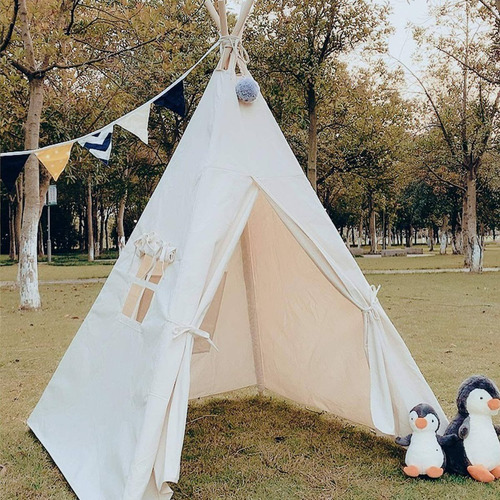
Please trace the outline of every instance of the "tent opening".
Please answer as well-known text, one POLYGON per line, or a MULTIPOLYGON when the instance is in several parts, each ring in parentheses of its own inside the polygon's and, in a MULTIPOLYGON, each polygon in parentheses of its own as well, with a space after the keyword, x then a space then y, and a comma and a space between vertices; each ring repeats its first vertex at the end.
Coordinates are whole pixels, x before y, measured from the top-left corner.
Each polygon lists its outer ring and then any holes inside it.
POLYGON ((241 239, 234 252, 220 286, 205 318, 204 325, 213 336, 219 352, 204 343, 201 349, 195 349, 192 361, 190 398, 197 398, 256 385, 305 405, 312 406, 352 419, 352 414, 357 415, 356 421, 373 427, 370 411, 370 385, 368 363, 364 354, 363 313, 339 292, 326 278, 282 221, 261 191, 252 211, 241 239))

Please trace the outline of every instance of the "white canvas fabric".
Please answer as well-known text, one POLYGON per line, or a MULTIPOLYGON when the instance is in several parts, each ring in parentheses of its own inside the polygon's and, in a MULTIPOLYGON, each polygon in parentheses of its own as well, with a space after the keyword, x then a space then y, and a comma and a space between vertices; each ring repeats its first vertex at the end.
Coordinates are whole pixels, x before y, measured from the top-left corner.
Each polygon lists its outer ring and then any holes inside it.
POLYGON ((371 288, 325 212, 261 95, 252 105, 240 104, 235 95, 235 71, 215 71, 196 111, 157 188, 101 292, 28 421, 80 499, 153 500, 172 496, 168 483, 178 481, 188 399, 256 385, 303 404, 311 405, 391 435, 409 433, 408 410, 423 401, 436 407, 444 429, 447 419, 403 342, 376 298, 376 289, 371 288), (136 275, 142 262, 133 242, 151 233, 177 250, 158 283, 143 283, 136 275), (142 323, 122 311, 132 284, 143 285, 153 296, 142 323), (205 342, 209 335, 218 350, 205 342))

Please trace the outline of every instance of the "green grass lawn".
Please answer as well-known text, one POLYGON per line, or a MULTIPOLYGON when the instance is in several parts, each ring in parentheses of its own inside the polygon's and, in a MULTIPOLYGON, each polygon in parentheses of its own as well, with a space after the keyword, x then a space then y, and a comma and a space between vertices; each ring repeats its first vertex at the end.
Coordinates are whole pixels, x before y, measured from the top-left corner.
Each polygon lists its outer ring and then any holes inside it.
MULTIPOLYGON (((398 269, 406 269, 410 270, 419 269, 438 269, 463 268, 464 259, 462 255, 453 255, 449 253, 445 255, 440 255, 435 251, 431 253, 425 249, 423 256, 377 257, 359 257, 355 259, 363 271, 398 269)), ((491 267, 500 267, 500 244, 490 244, 485 247, 483 266, 486 268, 491 267)))
MULTIPOLYGON (((370 499, 472 499, 491 500, 500 498, 500 482, 486 485, 464 478, 447 475, 439 481, 407 479, 400 470, 405 452, 387 439, 377 437, 368 430, 325 414, 321 415, 271 397, 253 397, 247 393, 190 404, 180 483, 175 487, 176 498, 195 499, 370 499)), ((0 415, 0 499, 71 499, 75 498, 49 456, 28 429, 25 422, 100 289, 101 284, 41 286, 44 310, 33 312, 17 311, 18 292, 10 289, 1 289, 0 415)), ((367 278, 374 284, 382 284, 379 298, 407 343, 421 369, 448 414, 453 415, 456 391, 461 381, 472 373, 484 373, 500 383, 498 328, 500 321, 500 280, 497 272, 479 275, 457 274, 371 275, 367 278)), ((100 266, 68 267, 40 266, 40 272, 69 279, 88 276, 82 273, 100 266)), ((3 274, 7 268, 0 270, 0 280, 5 280, 3 274)), ((398 264, 398 258, 383 259, 398 264)), ((103 265, 102 275, 111 268, 103 265)))
MULTIPOLYGON (((77 266, 56 266, 45 264, 38 265, 39 280, 43 281, 62 280, 70 280, 94 278, 107 278, 113 266, 109 264, 96 264, 91 265, 77 266)), ((17 264, 15 265, 0 267, 0 281, 16 281, 17 277, 17 264)))
MULTIPOLYGON (((463 268, 463 256, 449 254, 441 256, 436 252, 429 253, 426 248, 422 257, 357 257, 356 261, 363 271, 387 270, 394 269, 403 270, 463 268)), ((53 264, 42 263, 39 267, 39 280, 58 280, 89 278, 100 278, 107 277, 112 267, 112 261, 102 263, 98 260, 91 263, 86 261, 86 255, 71 254, 66 256, 56 256, 53 264)), ((17 265, 3 255, 0 259, 0 281, 15 281, 17 276, 17 265)), ((500 267, 500 244, 490 244, 486 246, 484 257, 484 267, 500 267)), ((113 253, 108 257, 117 257, 113 253)))

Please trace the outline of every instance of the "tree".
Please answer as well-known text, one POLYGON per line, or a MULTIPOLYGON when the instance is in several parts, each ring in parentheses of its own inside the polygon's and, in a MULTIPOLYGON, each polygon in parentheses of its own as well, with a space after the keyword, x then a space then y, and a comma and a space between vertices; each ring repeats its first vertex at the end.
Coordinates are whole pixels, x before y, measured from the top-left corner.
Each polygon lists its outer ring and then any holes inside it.
POLYGON ((336 173, 342 176, 346 185, 354 187, 353 192, 361 192, 362 209, 359 213, 360 221, 367 213, 370 238, 371 253, 378 253, 377 224, 377 214, 381 212, 385 223, 389 201, 394 195, 397 184, 401 182, 401 167, 407 153, 411 138, 409 131, 413 125, 411 104, 404 100, 397 89, 401 79, 401 74, 388 72, 384 65, 380 64, 373 69, 358 70, 356 77, 346 74, 342 80, 345 94, 335 102, 335 107, 344 110, 330 110, 331 115, 336 117, 336 126, 325 130, 325 142, 320 151, 322 170, 318 180, 319 191, 327 190, 331 182, 338 182, 338 175, 333 180, 332 176, 336 173))
POLYGON ((437 22, 448 32, 437 40, 431 35, 420 29, 415 30, 416 39, 422 47, 447 46, 443 59, 434 54, 432 68, 428 71, 431 84, 426 84, 418 77, 414 75, 422 87, 428 102, 428 111, 434 115, 435 121, 431 124, 440 132, 442 156, 447 158, 440 167, 446 170, 444 177, 427 163, 426 168, 438 179, 455 186, 463 192, 462 227, 465 259, 465 266, 473 272, 482 272, 483 248, 478 233, 477 208, 477 185, 484 157, 491 150, 493 141, 498 140, 493 132, 499 121, 500 93, 498 86, 486 81, 470 68, 478 66, 477 60, 482 57, 488 43, 477 26, 483 21, 477 7, 467 0, 444 4, 435 12, 437 22))
MULTIPOLYGON (((29 106, 25 123, 24 149, 30 150, 39 148, 40 131, 45 91, 63 71, 77 73, 82 68, 91 66, 105 71, 106 65, 115 58, 137 57, 141 48, 154 43, 161 49, 161 41, 189 21, 185 17, 200 7, 187 0, 181 6, 163 2, 135 2, 117 1, 109 2, 104 10, 100 1, 92 1, 84 3, 79 0, 37 0, 28 5, 26 0, 14 1, 13 11, 2 9, 0 16, 1 25, 8 28, 1 30, 2 36, 0 47, 2 57, 2 70, 10 75, 17 70, 28 83, 29 106)), ((38 309, 41 304, 38 288, 37 253, 37 236, 40 207, 50 180, 48 171, 39 168, 38 160, 33 154, 25 165, 22 190, 23 201, 20 246, 20 307, 26 309, 38 309)))
POLYGON ((305 170, 313 188, 317 190, 318 120, 321 106, 331 98, 330 86, 324 84, 324 79, 332 77, 331 68, 339 54, 346 53, 363 44, 380 42, 382 35, 387 31, 386 18, 389 9, 377 5, 369 0, 362 0, 354 3, 346 0, 309 0, 305 1, 291 0, 274 0, 258 3, 248 24, 246 35, 253 48, 252 52, 258 64, 256 73, 266 79, 280 75, 285 76, 288 91, 294 87, 302 102, 296 112, 304 113, 303 123, 307 128, 307 161, 305 170))

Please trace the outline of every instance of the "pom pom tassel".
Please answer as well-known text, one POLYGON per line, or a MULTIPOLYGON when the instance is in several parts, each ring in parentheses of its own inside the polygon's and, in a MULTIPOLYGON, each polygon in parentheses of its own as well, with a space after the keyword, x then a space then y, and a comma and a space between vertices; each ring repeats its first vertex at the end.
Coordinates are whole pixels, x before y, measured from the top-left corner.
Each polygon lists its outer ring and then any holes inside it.
POLYGON ((245 77, 240 79, 236 85, 236 93, 239 100, 246 103, 251 103, 256 100, 260 92, 260 88, 257 82, 253 78, 249 77, 245 77))

